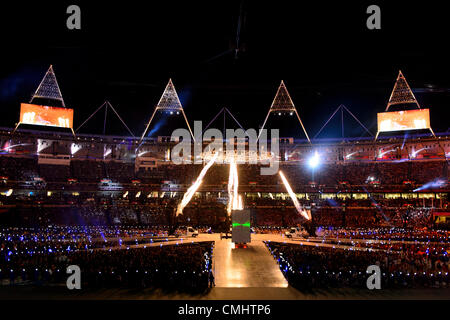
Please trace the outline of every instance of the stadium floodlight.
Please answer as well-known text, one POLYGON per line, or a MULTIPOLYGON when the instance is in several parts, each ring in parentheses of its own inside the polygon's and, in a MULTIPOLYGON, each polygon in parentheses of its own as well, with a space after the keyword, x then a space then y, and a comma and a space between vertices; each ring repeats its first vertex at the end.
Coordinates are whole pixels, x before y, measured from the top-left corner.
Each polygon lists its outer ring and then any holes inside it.
POLYGON ((310 168, 314 169, 318 167, 320 164, 320 157, 317 151, 315 151, 314 155, 309 159, 308 163, 310 167, 310 168))

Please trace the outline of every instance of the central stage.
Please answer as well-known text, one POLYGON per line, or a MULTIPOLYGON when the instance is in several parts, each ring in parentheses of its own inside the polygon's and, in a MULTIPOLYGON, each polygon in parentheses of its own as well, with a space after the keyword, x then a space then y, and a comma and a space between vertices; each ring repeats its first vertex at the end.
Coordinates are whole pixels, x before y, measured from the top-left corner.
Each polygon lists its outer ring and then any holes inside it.
POLYGON ((252 234, 252 239, 247 248, 241 248, 235 249, 230 239, 226 239, 220 240, 220 235, 211 235, 211 240, 215 240, 215 245, 213 255, 213 267, 215 278, 216 287, 235 288, 266 287, 270 287, 287 288, 288 284, 274 259, 260 238, 263 235, 256 235, 252 234))

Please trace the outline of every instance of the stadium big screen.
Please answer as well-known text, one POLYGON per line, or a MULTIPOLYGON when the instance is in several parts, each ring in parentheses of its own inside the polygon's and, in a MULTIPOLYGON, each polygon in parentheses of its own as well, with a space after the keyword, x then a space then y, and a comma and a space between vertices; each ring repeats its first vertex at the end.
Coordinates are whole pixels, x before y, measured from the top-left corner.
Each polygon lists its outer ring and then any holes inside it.
POLYGON ((377 113, 378 131, 381 132, 401 131, 408 130, 413 130, 430 129, 430 116, 429 109, 421 109, 417 110, 410 110, 389 112, 377 113))
POLYGON ((66 108, 45 106, 32 104, 21 103, 20 114, 20 123, 27 124, 46 126, 58 127, 65 128, 73 128, 73 109, 66 108))

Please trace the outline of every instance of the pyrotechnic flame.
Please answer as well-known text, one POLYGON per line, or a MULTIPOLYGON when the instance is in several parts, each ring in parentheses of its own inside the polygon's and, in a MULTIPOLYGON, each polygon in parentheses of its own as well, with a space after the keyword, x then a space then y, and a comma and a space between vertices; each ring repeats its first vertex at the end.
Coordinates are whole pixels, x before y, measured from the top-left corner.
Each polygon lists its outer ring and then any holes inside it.
POLYGON ((282 172, 283 171, 279 171, 279 174, 288 193, 292 200, 297 211, 304 217, 308 220, 311 220, 311 216, 307 211, 303 209, 298 200, 296 196, 292 190, 287 180, 282 172))
POLYGON ((193 196, 201 184, 203 178, 207 172, 209 168, 213 165, 217 158, 218 154, 216 152, 212 158, 202 170, 196 180, 190 188, 186 191, 180 204, 178 205, 176 213, 177 216, 182 213, 182 212, 184 208, 190 201, 193 196))
POLYGON ((228 192, 229 200, 227 210, 228 215, 230 215, 232 210, 243 210, 243 203, 242 198, 238 193, 238 180, 237 165, 235 160, 234 158, 230 160, 230 169, 228 187, 228 192))

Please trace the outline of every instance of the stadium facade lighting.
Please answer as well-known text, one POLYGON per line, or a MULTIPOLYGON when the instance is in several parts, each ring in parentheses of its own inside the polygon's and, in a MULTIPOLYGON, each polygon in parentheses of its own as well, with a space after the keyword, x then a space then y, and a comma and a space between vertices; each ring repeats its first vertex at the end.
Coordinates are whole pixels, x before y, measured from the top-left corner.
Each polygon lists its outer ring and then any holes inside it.
POLYGON ((78 151, 82 148, 81 145, 73 143, 71 145, 71 154, 72 156, 78 151))
MULTIPOLYGON (((45 143, 40 139, 38 139, 37 142, 37 152, 38 154, 44 149, 48 147, 47 143, 45 143)), ((12 145, 10 148, 13 147, 12 145)), ((9 147, 8 150, 9 152, 9 147)))
POLYGON ((350 159, 353 155, 359 152, 360 151, 355 151, 357 152, 353 152, 347 155, 346 154, 346 159, 350 159))
POLYGON ((320 162, 320 157, 317 151, 315 151, 313 155, 313 156, 310 157, 308 161, 308 164, 310 168, 315 169, 319 166, 321 161, 320 162))
POLYGON ((392 149, 382 152, 380 149, 379 153, 378 158, 382 158, 384 155, 394 151, 396 151, 396 149, 392 149))
POLYGON ((411 154, 411 158, 416 158, 417 154, 422 151, 426 149, 427 148, 423 148, 416 151, 415 152, 413 147, 413 152, 411 154))
POLYGON ((144 151, 139 153, 138 152, 138 157, 140 157, 149 152, 151 151, 144 151))
POLYGON ((104 158, 106 158, 110 153, 111 155, 112 150, 113 149, 109 148, 105 150, 104 154, 104 158))

